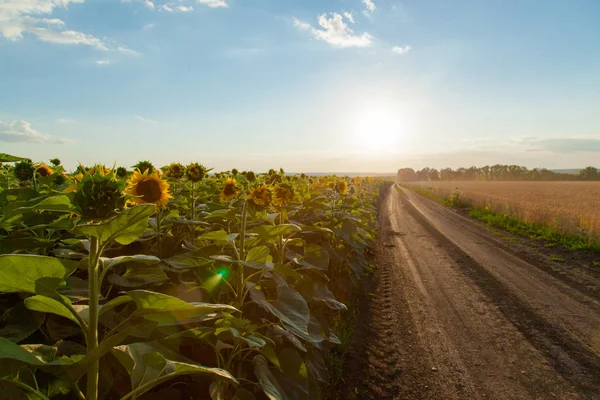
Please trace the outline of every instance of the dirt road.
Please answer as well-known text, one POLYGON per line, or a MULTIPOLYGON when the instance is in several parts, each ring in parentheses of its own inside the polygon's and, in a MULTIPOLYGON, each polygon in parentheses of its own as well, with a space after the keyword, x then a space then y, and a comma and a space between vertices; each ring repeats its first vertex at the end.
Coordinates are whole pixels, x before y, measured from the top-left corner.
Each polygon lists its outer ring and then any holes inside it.
POLYGON ((589 276, 583 271, 557 272, 543 265, 534 265, 512 251, 504 242, 470 219, 406 189, 401 193, 391 186, 382 206, 381 217, 382 240, 377 251, 378 266, 365 303, 360 308, 356 353, 351 357, 346 397, 365 399, 600 399, 600 306, 597 277, 589 276))

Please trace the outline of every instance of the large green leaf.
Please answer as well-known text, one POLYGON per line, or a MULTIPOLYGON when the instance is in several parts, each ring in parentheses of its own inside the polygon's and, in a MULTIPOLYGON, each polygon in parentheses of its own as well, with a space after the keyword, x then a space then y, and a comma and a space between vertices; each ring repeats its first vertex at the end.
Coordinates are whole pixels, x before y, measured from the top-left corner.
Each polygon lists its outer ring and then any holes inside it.
POLYGON ((254 372, 260 383, 264 392, 270 400, 286 400, 286 398, 283 390, 277 381, 277 380, 273 374, 269 369, 267 360, 261 355, 256 355, 253 360, 254 364, 254 372))
POLYGON ((308 325, 310 317, 309 307, 303 297, 297 292, 287 286, 281 286, 277 287, 278 297, 274 302, 267 301, 263 292, 255 287, 253 283, 248 282, 247 286, 251 297, 254 302, 277 317, 288 326, 297 331, 299 335, 308 336, 308 325))
POLYGON ((19 212, 35 210, 42 211, 51 211, 72 212, 74 211, 70 200, 68 196, 64 195, 56 195, 58 196, 47 197, 33 204, 22 207, 16 208, 13 212, 19 212))
POLYGON ((44 295, 53 294, 59 286, 64 285, 64 278, 67 273, 65 266, 56 258, 33 255, 0 255, 0 292, 10 293, 21 292, 44 295))
POLYGON ((24 160, 24 158, 19 157, 10 155, 5 153, 0 153, 0 163, 18 162, 19 161, 24 160))
POLYGON ((324 302, 329 308, 336 310, 345 310, 348 308, 344 304, 336 300, 333 294, 325 284, 321 283, 315 283, 314 288, 314 294, 313 299, 324 302))
POLYGON ((120 264, 131 262, 139 263, 144 264, 156 264, 160 262, 160 260, 158 257, 147 255, 132 255, 130 256, 122 256, 111 258, 107 258, 101 257, 100 259, 103 264, 103 268, 107 269, 112 268, 120 264))
MULTIPOLYGON (((60 302, 54 299, 47 297, 39 295, 35 295, 24 300, 24 303, 27 308, 33 311, 55 314, 66 318, 78 324, 79 322, 66 306, 60 302)), ((64 301, 70 302, 67 298, 63 296, 64 301)))
POLYGON ((66 366, 71 365, 83 359, 84 355, 76 355, 68 357, 64 356, 56 357, 57 349, 51 346, 37 345, 18 345, 5 338, 0 337, 0 359, 10 359, 19 361, 34 366, 66 366))
POLYGON ((266 246, 258 246, 250 249, 246 256, 246 260, 242 264, 251 268, 258 269, 263 269, 267 266, 269 270, 273 268, 272 261, 269 248, 266 246))
POLYGON ((125 272, 121 275, 113 274, 109 275, 108 280, 112 283, 125 288, 137 288, 152 284, 166 281, 169 278, 157 264, 151 265, 136 265, 128 264, 125 272))
MULTIPOLYGON (((136 397, 140 396, 159 384, 175 377, 185 375, 207 375, 233 383, 238 384, 237 380, 228 372, 222 369, 216 368, 211 368, 199 365, 174 361, 168 359, 157 351, 153 351, 152 346, 146 343, 134 343, 129 345, 115 347, 112 352, 116 357, 128 371, 131 379, 132 388, 136 397)), ((124 397, 129 398, 131 394, 124 397)))
POLYGON ((38 330, 43 322, 43 316, 27 309, 23 303, 17 303, 14 307, 6 311, 0 318, 0 336, 10 340, 16 343, 18 343, 25 339, 38 330))
POLYGON ((301 231, 301 229, 298 225, 290 224, 283 224, 275 226, 269 225, 260 225, 253 228, 248 232, 257 234, 261 239, 270 240, 276 238, 280 236, 287 236, 293 233, 301 231))
POLYGON ((223 230, 218 230, 220 231, 211 231, 207 232, 200 236, 200 239, 207 240, 213 240, 219 242, 228 242, 228 236, 227 232, 223 230))
POLYGON ((101 244, 114 240, 123 245, 126 245, 131 243, 144 233, 147 227, 148 219, 156 210, 156 206, 149 204, 144 204, 126 209, 114 218, 106 222, 98 224, 79 225, 75 230, 77 233, 98 238, 101 244))
POLYGON ((239 311, 234 307, 223 304, 201 303, 189 303, 180 299, 160 293, 144 290, 135 290, 126 293, 135 303, 137 308, 133 316, 141 316, 148 320, 156 322, 162 325, 175 325, 190 319, 205 316, 223 311, 232 312, 239 311))

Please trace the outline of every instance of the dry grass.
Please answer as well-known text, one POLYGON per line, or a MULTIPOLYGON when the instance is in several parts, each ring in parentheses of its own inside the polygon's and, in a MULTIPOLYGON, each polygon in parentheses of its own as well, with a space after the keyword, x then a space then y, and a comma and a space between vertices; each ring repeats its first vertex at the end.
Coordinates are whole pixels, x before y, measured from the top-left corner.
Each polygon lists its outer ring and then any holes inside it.
POLYGON ((558 232, 572 234, 583 234, 591 236, 600 237, 600 182, 487 182, 475 181, 471 182, 462 181, 458 182, 413 182, 409 184, 427 188, 435 194, 446 197, 458 190, 459 197, 476 207, 483 208, 489 207, 491 211, 502 214, 510 214, 516 216, 522 220, 547 226, 558 232))

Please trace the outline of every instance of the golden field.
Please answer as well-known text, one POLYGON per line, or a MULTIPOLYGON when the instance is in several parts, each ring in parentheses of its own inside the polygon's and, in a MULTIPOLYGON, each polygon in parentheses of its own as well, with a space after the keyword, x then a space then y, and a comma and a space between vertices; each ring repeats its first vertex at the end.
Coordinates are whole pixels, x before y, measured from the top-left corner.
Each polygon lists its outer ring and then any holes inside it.
POLYGON ((583 234, 600 237, 600 182, 555 182, 523 181, 502 182, 478 181, 433 181, 429 182, 411 182, 409 186, 418 186, 427 189, 437 195, 446 197, 457 191, 460 198, 476 207, 488 207, 492 211, 503 214, 509 213, 516 216, 525 221, 541 224, 563 233, 576 234, 583 234))

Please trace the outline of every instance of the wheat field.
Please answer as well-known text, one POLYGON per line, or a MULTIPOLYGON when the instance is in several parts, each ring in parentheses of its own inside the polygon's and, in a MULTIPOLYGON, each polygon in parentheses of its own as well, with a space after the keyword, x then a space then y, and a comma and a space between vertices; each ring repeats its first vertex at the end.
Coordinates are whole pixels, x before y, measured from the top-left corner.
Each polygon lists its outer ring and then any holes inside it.
POLYGON ((541 224, 563 233, 574 234, 582 234, 600 237, 600 182, 533 182, 529 181, 509 182, 467 181, 434 181, 430 182, 411 182, 410 185, 425 188, 437 195, 446 197, 457 190, 459 197, 477 207, 488 208, 497 213, 508 213, 516 216, 525 221, 541 224))

